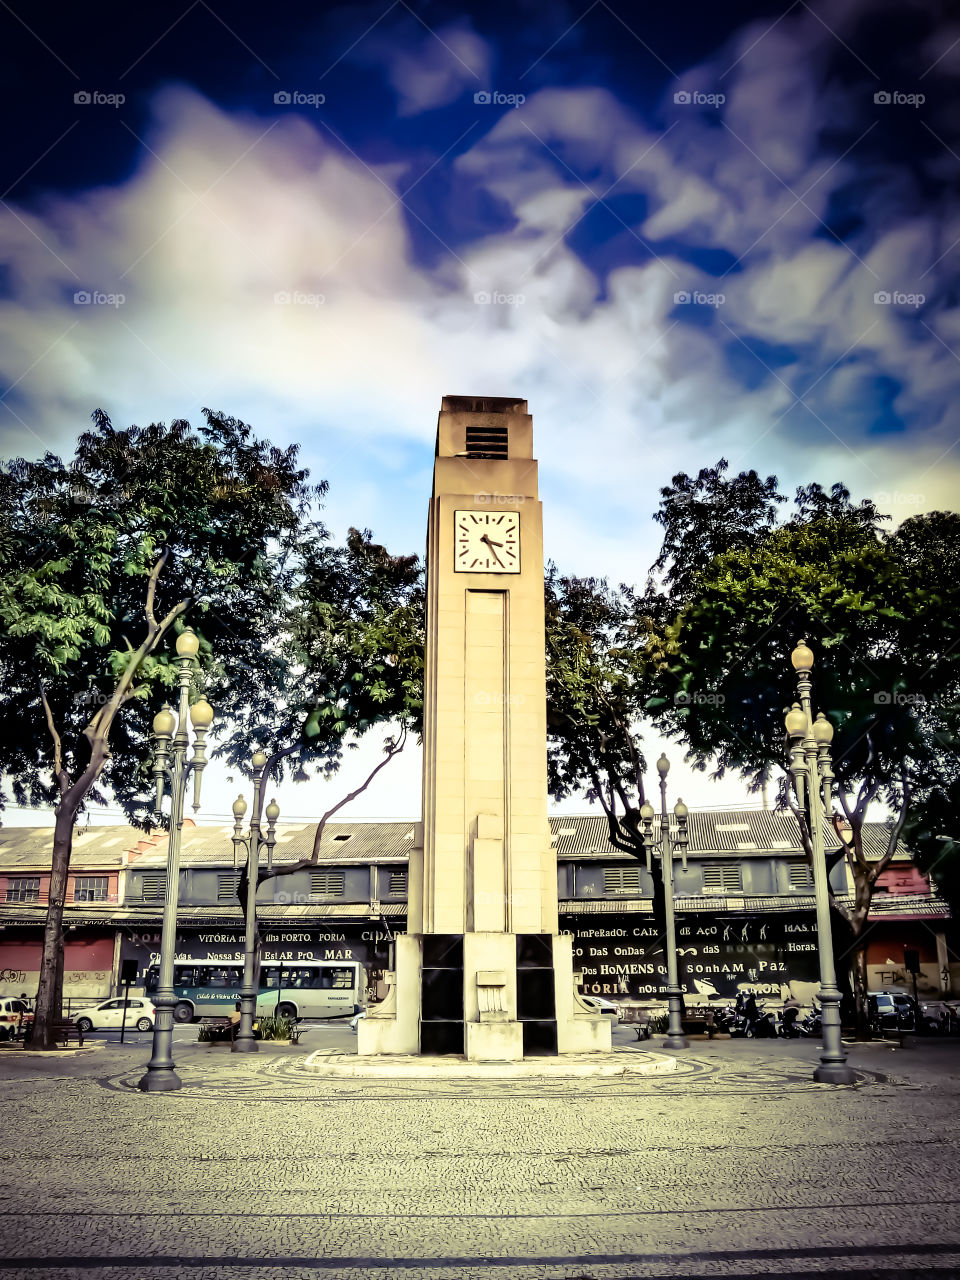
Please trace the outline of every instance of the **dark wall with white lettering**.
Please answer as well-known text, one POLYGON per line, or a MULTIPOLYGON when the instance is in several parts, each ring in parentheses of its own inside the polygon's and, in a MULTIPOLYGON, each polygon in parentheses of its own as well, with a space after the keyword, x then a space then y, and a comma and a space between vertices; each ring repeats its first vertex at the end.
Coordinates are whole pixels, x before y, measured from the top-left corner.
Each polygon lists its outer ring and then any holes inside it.
MULTIPOLYGON (((778 998, 789 989, 801 999, 808 999, 818 984, 815 915, 811 912, 796 912, 779 918, 706 916, 677 917, 677 946, 682 990, 692 1003, 734 999, 739 990, 778 998)), ((595 923, 568 916, 561 918, 561 929, 574 935, 574 966, 583 972, 585 993, 617 998, 660 1000, 666 998, 666 967, 664 949, 652 918, 633 916, 605 916, 595 923)))

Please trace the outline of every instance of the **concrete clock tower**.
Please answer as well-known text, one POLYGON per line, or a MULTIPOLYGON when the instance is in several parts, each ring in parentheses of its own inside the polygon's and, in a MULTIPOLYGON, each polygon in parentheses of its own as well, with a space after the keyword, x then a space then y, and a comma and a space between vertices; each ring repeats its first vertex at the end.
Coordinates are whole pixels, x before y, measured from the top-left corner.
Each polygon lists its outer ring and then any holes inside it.
POLYGON ((410 852, 408 933, 397 938, 392 993, 358 1025, 360 1054, 464 1054, 471 1060, 515 1060, 526 1056, 610 1049, 610 1024, 579 1001, 574 988, 571 937, 557 935, 557 870, 547 817, 546 724, 542 516, 532 444, 532 420, 522 399, 444 396, 440 413, 427 538, 427 605, 422 838, 410 852))

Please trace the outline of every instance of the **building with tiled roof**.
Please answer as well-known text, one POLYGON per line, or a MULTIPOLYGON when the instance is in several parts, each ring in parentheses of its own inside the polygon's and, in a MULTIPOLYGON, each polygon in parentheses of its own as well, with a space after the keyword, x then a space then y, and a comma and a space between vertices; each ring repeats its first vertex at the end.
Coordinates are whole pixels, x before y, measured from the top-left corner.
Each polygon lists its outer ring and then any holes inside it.
MULTIPOLYGON (((690 814, 688 868, 676 867, 678 931, 691 990, 710 995, 727 971, 738 968, 758 990, 816 982, 812 880, 792 814, 769 809, 701 810, 690 814)), ((389 962, 391 937, 406 928, 407 860, 422 838, 417 820, 327 823, 315 862, 262 884, 258 897, 258 916, 266 944, 316 958, 353 958, 364 962, 372 992, 389 962)), ((661 956, 653 920, 653 882, 643 862, 611 845, 605 817, 579 814, 550 818, 557 859, 561 929, 573 933, 586 988, 624 1000, 657 998, 661 956)), ((113 991, 121 960, 135 958, 141 970, 156 957, 166 888, 167 833, 103 825, 77 830, 65 913, 68 995, 101 995, 113 991)), ((875 887, 868 961, 878 986, 901 980, 904 945, 921 950, 922 981, 930 991, 944 991, 960 977, 950 972, 945 930, 950 927, 948 908, 914 867, 909 850, 901 845, 875 887)), ((177 952, 194 958, 229 945, 241 953, 243 916, 236 895, 238 873, 230 825, 198 826, 188 823, 182 832, 177 952)), ((0 990, 29 990, 38 956, 49 875, 52 830, 48 827, 0 829, 0 990)), ((304 822, 280 825, 272 860, 278 869, 311 859, 316 825, 304 822)), ((884 856, 888 829, 878 822, 864 827, 864 853, 873 860, 884 856)), ((841 862, 831 878, 835 896, 849 899, 852 887, 841 862)), ((833 828, 824 828, 827 848, 839 846, 833 828)))

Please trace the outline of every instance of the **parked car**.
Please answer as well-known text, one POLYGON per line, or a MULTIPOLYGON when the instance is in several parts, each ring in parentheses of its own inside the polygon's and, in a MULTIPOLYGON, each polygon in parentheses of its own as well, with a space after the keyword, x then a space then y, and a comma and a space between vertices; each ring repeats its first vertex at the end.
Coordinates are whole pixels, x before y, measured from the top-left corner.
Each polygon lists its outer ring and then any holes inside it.
POLYGON ((0 1041, 23 1037, 26 1027, 33 1022, 33 1014, 30 1010, 28 1004, 17 998, 1 998, 0 1003, 0 1041))
POLYGON ((110 999, 81 1010, 72 1015, 72 1020, 84 1034, 92 1030, 119 1030, 124 1023, 124 1006, 126 1003, 126 1014, 125 1025, 132 1030, 145 1031, 153 1030, 156 1012, 152 1003, 144 998, 132 997, 127 1000, 121 999, 110 999))
POLYGON ((957 1025, 957 1014, 956 1009, 943 1000, 929 1000, 920 1002, 921 1028, 929 1033, 950 1034, 955 1032, 957 1025))
POLYGON ((916 1003, 907 993, 899 990, 892 989, 868 994, 868 1015, 870 1023, 875 1031, 881 1033, 885 1030, 899 1031, 916 1029, 918 1021, 916 1003))
POLYGON ((624 1017, 622 1009, 615 1003, 602 997, 582 995, 583 1002, 592 1007, 599 1013, 616 1018, 618 1022, 622 1022, 624 1017))

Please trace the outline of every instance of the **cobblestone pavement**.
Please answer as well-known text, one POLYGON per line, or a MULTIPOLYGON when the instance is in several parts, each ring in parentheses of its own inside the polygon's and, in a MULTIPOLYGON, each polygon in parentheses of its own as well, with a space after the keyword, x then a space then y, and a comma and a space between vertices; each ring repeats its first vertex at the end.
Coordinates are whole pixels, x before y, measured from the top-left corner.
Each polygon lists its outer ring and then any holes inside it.
POLYGON ((816 1086, 810 1074, 815 1045, 698 1043, 679 1056, 678 1071, 663 1076, 494 1081, 326 1079, 301 1069, 309 1049, 271 1048, 249 1057, 179 1041, 175 1053, 185 1088, 174 1095, 142 1095, 136 1089, 146 1049, 112 1046, 49 1056, 0 1051, 3 1246, 0 1276, 58 1280, 255 1280, 295 1276, 429 1280, 618 1280, 625 1277, 774 1276, 960 1276, 960 1110, 960 1045, 937 1045, 899 1053, 882 1046, 860 1048, 850 1059, 862 1074, 857 1087, 816 1086))

